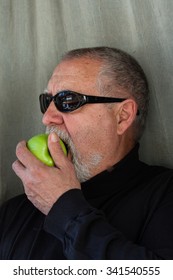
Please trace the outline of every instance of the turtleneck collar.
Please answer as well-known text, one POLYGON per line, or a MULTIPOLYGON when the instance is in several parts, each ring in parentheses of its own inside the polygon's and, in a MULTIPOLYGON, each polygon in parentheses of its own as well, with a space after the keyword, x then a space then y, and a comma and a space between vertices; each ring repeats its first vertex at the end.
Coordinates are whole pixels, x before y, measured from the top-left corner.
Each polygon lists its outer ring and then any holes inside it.
POLYGON ((123 159, 114 165, 111 169, 107 170, 106 170, 95 176, 89 180, 83 183, 82 184, 82 189, 84 196, 88 199, 93 199, 99 196, 103 196, 111 193, 117 191, 117 192, 123 188, 127 186, 128 188, 128 182, 140 172, 141 166, 143 163, 139 161, 139 157, 138 152, 139 148, 139 144, 137 144, 123 159))

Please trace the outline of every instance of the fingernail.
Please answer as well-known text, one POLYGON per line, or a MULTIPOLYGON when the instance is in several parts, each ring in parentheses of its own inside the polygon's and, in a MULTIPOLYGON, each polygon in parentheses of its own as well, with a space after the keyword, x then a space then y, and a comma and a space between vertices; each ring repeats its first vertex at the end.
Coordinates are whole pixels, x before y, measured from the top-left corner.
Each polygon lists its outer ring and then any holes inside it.
POLYGON ((54 142, 58 142, 58 138, 56 133, 53 132, 51 135, 51 141, 54 142))

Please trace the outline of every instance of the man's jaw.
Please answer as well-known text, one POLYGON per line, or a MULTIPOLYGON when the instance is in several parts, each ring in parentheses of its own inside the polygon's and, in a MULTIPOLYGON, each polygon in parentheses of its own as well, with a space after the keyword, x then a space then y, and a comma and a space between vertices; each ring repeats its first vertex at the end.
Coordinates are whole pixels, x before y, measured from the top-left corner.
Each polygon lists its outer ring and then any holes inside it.
POLYGON ((46 129, 46 134, 51 134, 49 133, 55 132, 62 140, 67 148, 68 152, 68 158, 73 162, 77 177, 80 182, 84 182, 91 178, 92 176, 90 170, 89 172, 88 164, 82 162, 81 157, 74 144, 71 138, 67 132, 65 131, 63 131, 56 126, 47 126, 46 129))

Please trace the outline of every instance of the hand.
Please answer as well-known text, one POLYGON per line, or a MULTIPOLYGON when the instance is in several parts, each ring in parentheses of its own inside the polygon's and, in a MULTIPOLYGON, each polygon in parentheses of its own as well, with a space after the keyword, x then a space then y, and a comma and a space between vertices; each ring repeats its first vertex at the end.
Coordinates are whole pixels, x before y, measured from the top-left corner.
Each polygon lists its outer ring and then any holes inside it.
POLYGON ((55 133, 49 134, 48 142, 48 146, 52 157, 55 163, 55 167, 49 167, 44 164, 33 155, 28 149, 25 141, 20 142, 17 146, 16 150, 16 154, 18 159, 13 163, 12 167, 18 177, 22 180, 24 187, 25 192, 28 198, 33 204, 37 208, 43 213, 47 215, 53 205, 62 194, 71 189, 80 189, 80 183, 77 178, 74 167, 72 163, 68 157, 64 155, 59 143, 59 137, 55 133))

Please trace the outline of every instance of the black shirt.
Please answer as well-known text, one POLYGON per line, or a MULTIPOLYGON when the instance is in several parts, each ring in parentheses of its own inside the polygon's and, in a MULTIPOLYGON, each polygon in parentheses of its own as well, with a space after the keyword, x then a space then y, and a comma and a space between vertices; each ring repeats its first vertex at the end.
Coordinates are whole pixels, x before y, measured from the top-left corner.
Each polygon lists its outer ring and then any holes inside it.
POLYGON ((138 147, 135 147, 128 155, 111 169, 103 172, 82 184, 82 190, 74 189, 67 192, 60 197, 46 216, 34 207, 24 194, 11 199, 2 206, 0 212, 0 259, 130 259, 173 259, 173 171, 164 167, 150 166, 140 161, 138 157, 138 147))

